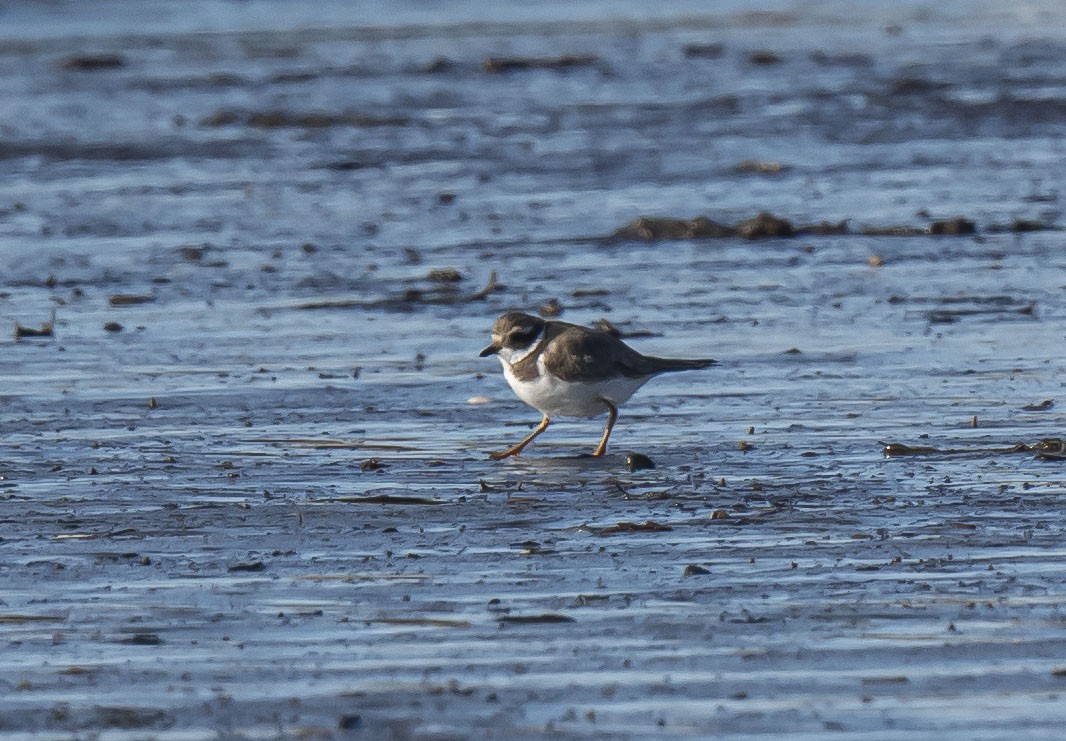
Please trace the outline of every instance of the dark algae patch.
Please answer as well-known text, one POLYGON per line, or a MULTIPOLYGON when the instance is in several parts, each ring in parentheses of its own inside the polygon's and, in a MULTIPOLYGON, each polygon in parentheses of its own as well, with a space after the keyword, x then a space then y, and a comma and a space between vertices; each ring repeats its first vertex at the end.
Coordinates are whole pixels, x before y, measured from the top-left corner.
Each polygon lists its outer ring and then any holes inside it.
POLYGON ((617 240, 626 240, 655 241, 725 237, 734 236, 737 232, 735 228, 714 222, 701 216, 690 220, 671 218, 641 217, 619 228, 610 238, 617 240))
POLYGON ((766 212, 763 212, 752 218, 741 222, 737 226, 737 234, 745 239, 753 240, 757 239, 791 237, 795 236, 796 231, 792 224, 787 220, 766 212))
POLYGON ((51 318, 37 327, 25 326, 15 322, 14 337, 16 341, 28 338, 50 338, 54 337, 55 331, 55 309, 51 314, 51 318))
POLYGON ((126 66, 126 61, 124 57, 118 54, 110 53, 90 53, 72 55, 62 60, 60 67, 65 70, 83 72, 94 72, 120 69, 126 66))
POLYGON ((903 457, 948 456, 996 456, 1006 454, 1028 453, 1045 460, 1066 460, 1066 442, 1059 438, 1044 438, 1035 443, 1017 443, 1012 445, 960 447, 938 447, 919 445, 910 445, 898 443, 883 443, 883 453, 886 458, 903 457))
POLYGON ((492 57, 485 60, 482 64, 482 69, 486 72, 498 74, 530 70, 547 70, 562 71, 577 68, 595 66, 599 61, 594 55, 580 54, 567 54, 555 57, 492 57))
MULTIPOLYGON (((930 221, 928 226, 909 225, 863 226, 853 231, 848 224, 865 221, 861 212, 835 222, 825 221, 796 225, 787 219, 765 211, 731 226, 700 215, 692 219, 642 216, 617 228, 606 241, 624 241, 628 240, 649 242, 683 240, 720 239, 734 237, 750 240, 807 236, 822 236, 855 234, 878 237, 961 236, 979 234, 975 221, 962 217, 930 221)), ((1055 229, 1053 225, 1037 221, 1019 220, 1008 226, 992 224, 986 229, 990 232, 1022 232, 1055 229)), ((759 165, 742 163, 744 173, 759 165)))

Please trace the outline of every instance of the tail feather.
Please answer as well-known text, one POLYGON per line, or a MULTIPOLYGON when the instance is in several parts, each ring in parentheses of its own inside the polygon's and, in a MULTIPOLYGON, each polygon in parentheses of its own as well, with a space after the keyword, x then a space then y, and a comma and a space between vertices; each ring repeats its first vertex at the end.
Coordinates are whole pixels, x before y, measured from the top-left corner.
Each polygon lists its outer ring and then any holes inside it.
POLYGON ((716 363, 715 359, 682 359, 664 358, 645 356, 653 373, 673 372, 677 371, 694 370, 706 368, 716 363))

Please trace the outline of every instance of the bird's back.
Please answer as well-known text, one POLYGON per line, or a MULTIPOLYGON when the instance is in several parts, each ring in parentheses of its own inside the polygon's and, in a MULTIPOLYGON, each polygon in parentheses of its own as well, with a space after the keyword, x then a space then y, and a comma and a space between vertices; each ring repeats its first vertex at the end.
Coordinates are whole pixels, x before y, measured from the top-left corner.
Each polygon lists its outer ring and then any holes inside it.
POLYGON ((675 359, 646 356, 635 350, 613 335, 603 331, 563 322, 547 322, 544 338, 546 342, 553 340, 544 353, 544 365, 561 379, 567 381, 592 381, 616 375, 632 378, 649 377, 660 373, 704 368, 714 363, 712 359, 675 359))

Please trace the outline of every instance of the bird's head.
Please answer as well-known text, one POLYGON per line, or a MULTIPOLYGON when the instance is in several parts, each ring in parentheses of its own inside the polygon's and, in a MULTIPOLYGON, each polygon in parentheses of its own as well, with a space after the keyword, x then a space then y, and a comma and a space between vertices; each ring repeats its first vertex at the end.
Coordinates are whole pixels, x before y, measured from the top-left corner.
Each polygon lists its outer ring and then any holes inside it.
POLYGON ((491 331, 492 342, 478 354, 482 357, 498 354, 505 362, 511 362, 529 352, 540 338, 544 330, 545 322, 538 317, 515 311, 502 314, 495 322, 491 331))

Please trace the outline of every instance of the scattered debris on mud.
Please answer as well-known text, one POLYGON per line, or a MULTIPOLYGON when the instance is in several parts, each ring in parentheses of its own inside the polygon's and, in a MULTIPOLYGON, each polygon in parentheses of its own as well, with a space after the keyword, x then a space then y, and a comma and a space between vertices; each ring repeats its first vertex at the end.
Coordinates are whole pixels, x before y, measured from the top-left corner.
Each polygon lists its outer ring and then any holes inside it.
MULTIPOLYGON (((853 230, 848 226, 854 219, 850 218, 835 222, 823 222, 795 225, 787 219, 766 212, 761 212, 756 216, 731 226, 700 216, 690 219, 642 216, 622 226, 605 239, 610 242, 633 240, 647 242, 681 240, 721 239, 733 237, 756 240, 815 235, 819 236, 857 234, 864 236, 893 237, 949 236, 966 236, 979 234, 977 224, 971 219, 960 217, 931 221, 928 226, 897 225, 881 226, 866 225, 853 230)), ((1009 232, 1021 233, 1058 229, 1054 224, 1033 220, 1016 220, 1008 225, 991 224, 987 228, 988 233, 1009 232)))
POLYGON ((1032 453, 1038 458, 1049 460, 1066 460, 1066 441, 1060 438, 1044 438, 1033 444, 1023 443, 999 446, 983 446, 940 448, 931 446, 917 446, 898 443, 882 443, 884 458, 934 456, 991 456, 1007 454, 1032 453))
POLYGON ((486 72, 497 74, 537 69, 546 70, 562 71, 576 68, 596 66, 599 61, 596 56, 584 54, 573 54, 554 57, 538 58, 528 57, 492 57, 485 60, 482 65, 482 69, 486 72))
POLYGON ((427 278, 433 285, 428 289, 408 289, 397 295, 380 299, 336 299, 302 302, 291 308, 302 310, 318 310, 356 308, 372 308, 402 311, 411 311, 419 306, 438 305, 454 306, 482 301, 495 292, 502 290, 503 286, 498 282, 495 270, 490 275, 484 287, 471 293, 462 293, 457 286, 458 281, 451 280, 453 274, 448 274, 448 280, 441 280, 439 275, 432 273, 427 278))
POLYGON ((14 330, 14 337, 16 341, 28 338, 50 338, 54 337, 55 321, 55 309, 53 309, 49 320, 43 323, 37 328, 24 326, 16 322, 14 330))

